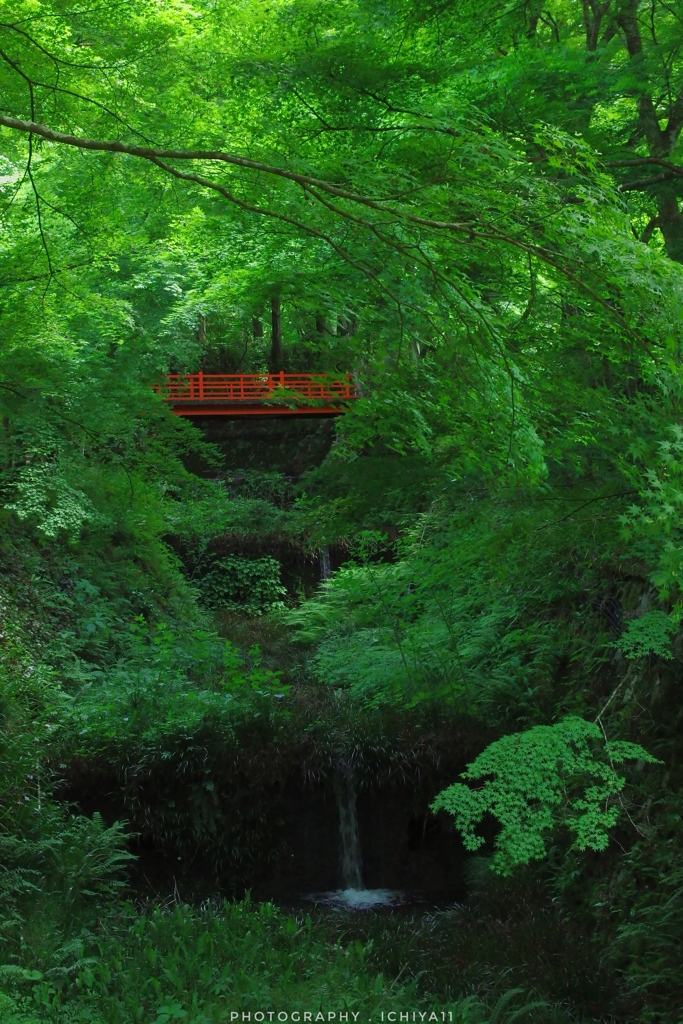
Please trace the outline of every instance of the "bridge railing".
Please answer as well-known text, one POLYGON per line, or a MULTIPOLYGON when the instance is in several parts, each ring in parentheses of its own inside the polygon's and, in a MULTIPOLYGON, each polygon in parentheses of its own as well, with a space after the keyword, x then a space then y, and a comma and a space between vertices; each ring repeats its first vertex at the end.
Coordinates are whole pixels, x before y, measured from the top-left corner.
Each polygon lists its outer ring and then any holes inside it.
POLYGON ((351 400, 358 397, 351 373, 338 377, 326 374, 295 374, 282 372, 274 374, 208 374, 200 372, 195 374, 177 374, 167 375, 163 383, 155 385, 154 389, 167 402, 213 402, 260 403, 276 399, 283 390, 309 400, 322 400, 336 402, 351 400))

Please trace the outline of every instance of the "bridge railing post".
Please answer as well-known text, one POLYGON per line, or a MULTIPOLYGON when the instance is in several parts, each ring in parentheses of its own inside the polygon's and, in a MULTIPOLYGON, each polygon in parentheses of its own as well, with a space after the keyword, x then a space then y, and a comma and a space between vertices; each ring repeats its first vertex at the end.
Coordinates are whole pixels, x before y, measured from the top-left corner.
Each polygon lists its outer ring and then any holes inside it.
POLYGON ((198 378, 199 400, 203 400, 204 394, 204 375, 201 370, 198 374, 198 378))

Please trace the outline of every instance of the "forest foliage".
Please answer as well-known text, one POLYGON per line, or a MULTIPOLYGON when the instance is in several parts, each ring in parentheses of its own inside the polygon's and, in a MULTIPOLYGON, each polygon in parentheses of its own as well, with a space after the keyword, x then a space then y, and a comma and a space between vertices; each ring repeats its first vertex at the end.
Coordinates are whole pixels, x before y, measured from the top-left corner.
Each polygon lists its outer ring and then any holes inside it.
POLYGON ((270 3, 194 0, 97 5, 46 0, 2 0, 0 23, 0 552, 3 576, 0 663, 1 996, 14 1020, 219 1021, 226 1007, 268 999, 299 1005, 343 995, 348 1006, 451 1006, 465 1020, 567 1019, 676 1023, 682 999, 675 947, 683 934, 680 662, 683 580, 681 372, 683 265, 683 6, 676 0, 424 2, 420 0, 274 0, 270 3), (472 883, 478 919, 467 936, 473 955, 455 980, 436 968, 458 944, 440 918, 414 926, 434 963, 421 969, 417 940, 395 944, 387 931, 353 938, 250 904, 143 911, 123 902, 132 842, 191 863, 199 850, 240 898, 262 848, 279 857, 277 785, 293 769, 321 781, 343 762, 362 772, 408 773, 442 733, 467 750, 468 769, 429 800, 452 817, 489 881, 472 883), (246 467, 166 408, 152 387, 166 372, 261 372, 353 372, 360 395, 336 425, 328 454, 298 474, 246 467), (543 928, 585 938, 602 975, 545 968, 543 928), (306 574, 325 548, 335 553, 333 576, 314 589, 306 574), (534 907, 529 934, 515 922, 534 907), (277 319, 283 350, 268 335, 277 319), (297 957, 312 965, 302 982, 297 957))

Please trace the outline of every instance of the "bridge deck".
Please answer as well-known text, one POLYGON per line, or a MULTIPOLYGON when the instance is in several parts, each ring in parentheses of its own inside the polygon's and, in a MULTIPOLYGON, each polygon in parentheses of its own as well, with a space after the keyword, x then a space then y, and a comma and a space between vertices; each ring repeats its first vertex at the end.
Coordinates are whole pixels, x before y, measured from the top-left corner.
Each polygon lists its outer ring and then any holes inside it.
POLYGON ((294 414, 325 415, 342 413, 346 404, 358 396, 350 373, 339 377, 326 374, 207 374, 201 372, 194 374, 168 375, 163 383, 153 387, 170 406, 174 414, 184 416, 229 415, 273 415, 294 414))

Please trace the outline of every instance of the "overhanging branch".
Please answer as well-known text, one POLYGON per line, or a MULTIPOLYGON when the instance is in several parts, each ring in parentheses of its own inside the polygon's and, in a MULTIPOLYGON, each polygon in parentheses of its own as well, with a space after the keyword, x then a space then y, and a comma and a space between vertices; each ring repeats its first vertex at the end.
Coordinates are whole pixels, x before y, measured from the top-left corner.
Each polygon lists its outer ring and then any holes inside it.
MULTIPOLYGON (((641 339, 614 307, 583 281, 578 270, 571 270, 563 264, 560 254, 554 254, 544 246, 527 242, 489 224, 482 225, 472 222, 448 221, 422 217, 389 204, 389 200, 366 196, 329 181, 274 165, 218 150, 186 150, 134 145, 117 140, 99 140, 77 136, 52 129, 40 123, 0 114, 0 125, 54 143, 89 151, 118 153, 149 161, 167 173, 220 193, 229 201, 247 211, 277 219, 326 242, 346 261, 367 273, 349 253, 344 252, 328 234, 278 211, 252 205, 236 196, 220 183, 195 173, 182 172, 167 161, 197 161, 207 163, 220 163, 280 178, 301 186, 312 196, 314 190, 373 210, 388 220, 403 221, 426 229, 462 235, 465 242, 492 241, 535 255, 541 262, 551 266, 599 305, 634 338, 641 339)), ((372 222, 364 222, 364 226, 376 230, 372 222)))

